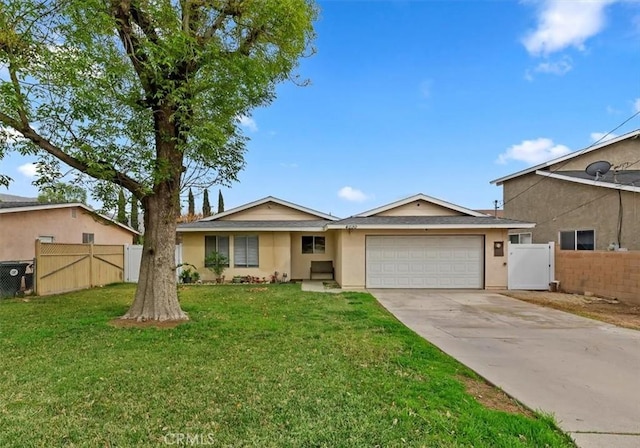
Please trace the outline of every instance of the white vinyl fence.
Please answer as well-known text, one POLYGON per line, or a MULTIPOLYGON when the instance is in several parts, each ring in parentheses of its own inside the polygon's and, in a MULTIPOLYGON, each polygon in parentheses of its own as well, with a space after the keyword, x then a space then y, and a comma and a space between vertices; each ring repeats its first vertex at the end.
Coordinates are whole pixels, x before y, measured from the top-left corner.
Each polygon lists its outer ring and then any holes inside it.
MULTIPOLYGON (((138 283, 139 275, 143 245, 125 245, 124 258, 124 281, 129 282, 138 283)), ((182 264, 182 245, 176 245, 175 255, 176 265, 182 264)), ((176 278, 179 278, 179 276, 181 269, 179 268, 176 272, 176 278)))

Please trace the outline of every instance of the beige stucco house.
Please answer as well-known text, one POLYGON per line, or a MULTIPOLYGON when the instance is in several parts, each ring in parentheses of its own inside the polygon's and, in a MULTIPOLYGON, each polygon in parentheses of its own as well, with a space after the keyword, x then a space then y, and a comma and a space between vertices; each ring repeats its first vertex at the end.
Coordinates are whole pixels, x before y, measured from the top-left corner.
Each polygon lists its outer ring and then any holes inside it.
POLYGON ((76 203, 66 204, 45 204, 30 202, 0 202, 0 260, 4 261, 23 260, 33 259, 35 255, 35 240, 57 243, 132 244, 134 236, 139 233, 132 229, 97 213, 83 204, 76 203))
POLYGON ((632 250, 640 250, 640 170, 640 129, 536 166, 493 180, 492 183, 503 186, 504 218, 535 222, 535 228, 527 230, 513 229, 510 233, 510 240, 515 243, 534 243, 557 242, 560 250, 605 250, 620 247, 632 250), (602 160, 604 167, 611 166, 607 172, 591 175, 585 171, 588 166, 602 160))
POLYGON ((507 287, 507 254, 505 246, 509 229, 530 229, 535 224, 497 218, 420 194, 342 220, 271 196, 192 223, 178 225, 178 230, 182 243, 182 261, 195 265, 205 280, 212 280, 214 275, 204 267, 205 255, 214 250, 225 254, 231 260, 225 274, 227 279, 237 275, 268 277, 276 271, 280 274, 287 273, 289 279, 309 279, 311 260, 332 261, 335 268, 335 280, 345 289, 382 288, 449 288, 502 289, 507 287))

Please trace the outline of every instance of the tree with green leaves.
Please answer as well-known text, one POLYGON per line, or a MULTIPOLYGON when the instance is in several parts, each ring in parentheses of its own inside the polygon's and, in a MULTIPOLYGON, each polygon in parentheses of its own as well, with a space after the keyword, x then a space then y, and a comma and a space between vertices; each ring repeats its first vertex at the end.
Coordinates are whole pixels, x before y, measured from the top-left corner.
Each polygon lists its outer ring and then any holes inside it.
POLYGON ((208 189, 204 189, 203 198, 203 202, 202 211, 203 217, 206 217, 211 216, 211 208, 208 195, 208 189))
POLYGON ((131 220, 130 227, 137 231, 141 230, 140 229, 139 220, 139 207, 138 200, 135 196, 131 196, 131 220))
POLYGON ((120 189, 118 194, 117 209, 117 222, 123 224, 128 225, 128 219, 126 211, 126 200, 124 190, 120 189))
MULTIPOLYGON (((245 140, 239 122, 256 107, 268 105, 275 99, 276 87, 281 81, 296 80, 295 72, 299 59, 309 53, 317 11, 311 0, 262 0, 258 1, 216 0, 202 1, 190 0, 3 0, 0 10, 0 66, 5 76, 0 76, 0 157, 11 151, 38 156, 43 168, 42 182, 54 181, 70 166, 84 180, 94 180, 93 196, 116 199, 118 187, 126 189, 140 201, 144 217, 145 237, 139 281, 134 301, 122 319, 149 320, 187 320, 178 302, 174 253, 176 224, 180 211, 180 193, 190 186, 204 188, 215 184, 230 185, 244 165, 245 140)), ((8 178, 0 176, 0 182, 6 183, 8 178)))
POLYGON ((221 190, 219 190, 218 201, 218 213, 222 213, 224 210, 224 199, 221 190))
MULTIPOLYGON (((131 197, 130 212, 131 217, 130 227, 137 231, 140 231, 139 218, 139 207, 138 200, 136 196, 132 195, 131 197)), ((134 239, 135 244, 139 244, 140 239, 137 234, 134 239)))
POLYGON ((41 186, 37 199, 41 203, 79 203, 86 204, 87 200, 87 193, 82 187, 62 182, 54 182, 53 184, 45 186, 41 186))
POLYGON ((191 188, 189 188, 188 195, 188 215, 190 216, 194 216, 195 214, 195 201, 193 193, 191 188))

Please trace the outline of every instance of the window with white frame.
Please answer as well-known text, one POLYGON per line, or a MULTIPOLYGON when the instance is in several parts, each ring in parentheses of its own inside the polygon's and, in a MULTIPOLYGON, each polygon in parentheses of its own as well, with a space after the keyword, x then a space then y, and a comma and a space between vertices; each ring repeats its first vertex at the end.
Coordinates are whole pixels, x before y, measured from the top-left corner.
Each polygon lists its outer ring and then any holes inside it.
POLYGON ((258 236, 234 236, 234 267, 259 267, 259 241, 258 236))
POLYGON ((85 244, 93 244, 94 242, 94 234, 92 233, 83 233, 82 236, 82 243, 85 244))
POLYGON ((513 244, 531 244, 532 242, 532 234, 530 233, 517 233, 513 234, 509 234, 509 241, 513 244))
MULTIPOLYGON (((210 266, 206 263, 206 259, 211 253, 216 252, 224 256, 229 260, 230 259, 229 252, 229 236, 210 235, 206 235, 205 238, 205 265, 206 267, 210 266)), ((226 266, 229 266, 228 261, 226 266)))
POLYGON ((303 254, 325 254, 325 236, 302 236, 302 242, 301 240, 302 250, 303 254))
POLYGON ((572 230, 570 231, 561 231, 559 235, 560 250, 595 250, 595 230, 572 230))
POLYGON ((45 243, 53 243, 54 241, 54 236, 39 236, 38 238, 40 242, 45 243))

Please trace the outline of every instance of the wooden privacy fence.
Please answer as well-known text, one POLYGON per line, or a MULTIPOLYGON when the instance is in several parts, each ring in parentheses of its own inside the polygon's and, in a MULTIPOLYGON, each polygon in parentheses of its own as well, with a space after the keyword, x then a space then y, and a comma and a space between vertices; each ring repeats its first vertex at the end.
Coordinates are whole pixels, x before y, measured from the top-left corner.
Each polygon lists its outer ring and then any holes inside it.
POLYGON ((35 248, 36 259, 35 270, 35 292, 39 295, 48 295, 78 290, 123 281, 124 263, 124 245, 116 245, 71 244, 43 243, 36 239, 35 248))

